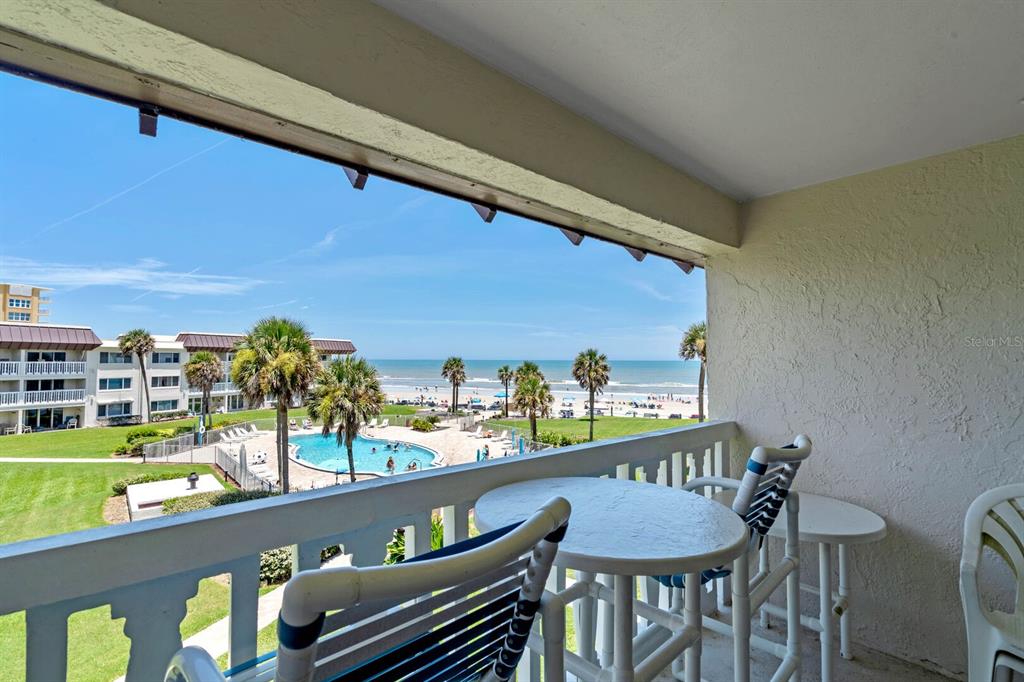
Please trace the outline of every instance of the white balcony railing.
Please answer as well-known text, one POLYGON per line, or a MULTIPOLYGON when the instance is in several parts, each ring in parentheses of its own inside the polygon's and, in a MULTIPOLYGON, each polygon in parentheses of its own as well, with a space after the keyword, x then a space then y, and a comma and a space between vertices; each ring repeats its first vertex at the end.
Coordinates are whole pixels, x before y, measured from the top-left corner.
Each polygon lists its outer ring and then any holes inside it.
POLYGON ((0 376, 16 376, 20 374, 21 370, 21 363, 16 361, 0 361, 0 376))
MULTIPOLYGON (((218 382, 211 388, 211 394, 229 393, 236 392, 240 390, 236 385, 231 382, 218 382)), ((203 391, 199 388, 189 386, 189 395, 201 395, 203 391)))
POLYGON ((34 361, 25 363, 25 375, 84 375, 86 371, 86 363, 82 361, 34 361))
POLYGON ((57 390, 25 391, 21 393, 21 404, 28 405, 47 405, 85 402, 85 389, 59 389, 57 390))
MULTIPOLYGON (((483 492, 515 481, 558 476, 613 476, 678 487, 696 475, 729 475, 730 440, 738 434, 734 422, 709 423, 478 463, 435 469, 220 507, 183 515, 135 522, 0 546, 0 578, 9 589, 0 590, 0 615, 25 611, 26 678, 29 682, 67 680, 67 631, 69 614, 110 604, 112 618, 125 618, 124 633, 132 640, 126 682, 161 680, 168 659, 181 645, 180 622, 186 614, 186 601, 196 594, 201 578, 230 573, 230 665, 235 665, 256 656, 260 551, 294 545, 293 559, 300 570, 318 567, 322 547, 341 543, 356 565, 380 565, 395 528, 406 528, 406 551, 411 555, 430 549, 431 514, 441 510, 445 544, 467 538, 470 511, 483 492)), ((639 581, 648 600, 661 598, 648 581, 639 581)), ((556 578, 564 581, 564 569, 556 578)))
POLYGON ((21 393, 17 391, 11 391, 9 392, 0 392, 0 406, 12 406, 20 404, 21 393))

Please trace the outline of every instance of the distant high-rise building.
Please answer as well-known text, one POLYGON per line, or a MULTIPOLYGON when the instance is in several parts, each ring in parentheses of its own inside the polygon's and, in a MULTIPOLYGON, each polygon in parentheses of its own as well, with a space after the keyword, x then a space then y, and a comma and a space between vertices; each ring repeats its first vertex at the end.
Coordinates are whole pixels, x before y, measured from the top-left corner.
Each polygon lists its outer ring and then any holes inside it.
POLYGON ((50 301, 44 292, 53 291, 48 288, 29 285, 0 283, 0 322, 17 322, 33 324, 40 324, 51 313, 47 307, 50 301))

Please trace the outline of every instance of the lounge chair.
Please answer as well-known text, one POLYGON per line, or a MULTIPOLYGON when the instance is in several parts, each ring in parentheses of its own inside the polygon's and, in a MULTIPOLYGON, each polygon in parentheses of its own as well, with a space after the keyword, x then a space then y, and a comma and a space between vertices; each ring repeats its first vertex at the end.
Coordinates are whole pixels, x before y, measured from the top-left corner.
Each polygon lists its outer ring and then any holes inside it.
MULTIPOLYGON (((170 660, 164 682, 213 682, 275 679, 279 682, 308 682, 313 679, 392 680, 462 680, 505 681, 511 679, 524 652, 557 550, 569 522, 570 508, 566 500, 554 497, 526 520, 389 566, 323 568, 301 572, 285 586, 278 624, 277 655, 257 658, 221 673, 214 658, 201 647, 184 647, 170 660)), ((565 638, 551 637, 548 641, 553 655, 545 656, 544 676, 548 680, 564 680, 561 651, 565 638)))
POLYGON ((295 420, 294 418, 289 420, 289 430, 298 430, 298 425, 296 419, 295 420))
POLYGON ((313 427, 313 423, 311 419, 307 418, 304 418, 302 424, 302 428, 305 429, 312 429, 313 427))
POLYGON ((367 429, 374 428, 377 426, 377 418, 374 418, 365 424, 367 429))
POLYGON ((389 425, 389 419, 382 419, 379 425, 380 428, 387 428, 389 425))
POLYGON ((483 428, 482 426, 478 426, 475 432, 471 433, 472 437, 479 438, 483 436, 483 428))

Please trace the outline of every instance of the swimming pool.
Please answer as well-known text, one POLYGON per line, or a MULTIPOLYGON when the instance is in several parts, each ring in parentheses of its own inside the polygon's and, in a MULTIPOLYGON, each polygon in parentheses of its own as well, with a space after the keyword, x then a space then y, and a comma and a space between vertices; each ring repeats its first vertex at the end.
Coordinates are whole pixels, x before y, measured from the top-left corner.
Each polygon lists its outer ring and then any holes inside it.
MULTIPOLYGON (((353 444, 353 454, 357 473, 387 473, 386 464, 389 456, 394 458, 396 472, 404 472, 412 461, 416 461, 418 469, 434 466, 436 453, 428 448, 408 443, 398 442, 398 451, 388 450, 388 440, 369 438, 359 435, 353 444)), ((334 434, 326 437, 316 434, 290 437, 289 442, 299 446, 296 456, 297 461, 308 466, 331 472, 348 472, 347 448, 338 445, 334 434)))

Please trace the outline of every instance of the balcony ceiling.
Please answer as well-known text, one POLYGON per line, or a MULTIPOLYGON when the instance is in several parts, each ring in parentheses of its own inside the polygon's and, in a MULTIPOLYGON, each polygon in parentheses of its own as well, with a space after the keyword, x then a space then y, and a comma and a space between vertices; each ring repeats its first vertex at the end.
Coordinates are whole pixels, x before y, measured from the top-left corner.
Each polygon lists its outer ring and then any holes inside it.
POLYGON ((666 161, 742 201, 980 143, 1024 133, 1024 2, 818 2, 760 3, 732 0, 721 2, 597 2, 593 0, 470 2, 463 0, 375 0, 380 4, 666 161))

